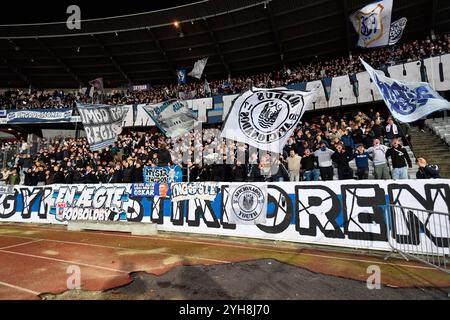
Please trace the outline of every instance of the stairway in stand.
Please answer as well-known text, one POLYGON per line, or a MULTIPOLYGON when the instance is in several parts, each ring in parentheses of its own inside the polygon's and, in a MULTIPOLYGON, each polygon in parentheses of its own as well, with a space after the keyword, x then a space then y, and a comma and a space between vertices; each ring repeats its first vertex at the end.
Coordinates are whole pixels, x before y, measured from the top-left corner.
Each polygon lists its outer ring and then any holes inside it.
POLYGON ((440 173, 442 178, 450 178, 450 149, 448 145, 439 137, 435 135, 427 128, 424 132, 420 132, 417 127, 411 127, 411 134, 413 149, 416 158, 425 158, 429 164, 437 164, 440 169, 440 173))

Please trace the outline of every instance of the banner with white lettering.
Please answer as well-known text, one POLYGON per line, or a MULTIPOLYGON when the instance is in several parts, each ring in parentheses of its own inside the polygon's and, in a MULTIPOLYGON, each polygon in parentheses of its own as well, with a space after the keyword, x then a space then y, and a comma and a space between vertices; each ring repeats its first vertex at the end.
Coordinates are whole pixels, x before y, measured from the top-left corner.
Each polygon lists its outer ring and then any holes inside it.
POLYGON ((100 150, 113 144, 122 130, 122 123, 128 109, 121 106, 115 106, 96 104, 82 104, 78 103, 77 106, 90 147, 92 151, 100 150))
POLYGON ((19 123, 54 123, 69 122, 71 121, 72 109, 57 109, 55 110, 24 110, 8 112, 6 115, 6 120, 8 124, 19 123))
POLYGON ((144 169, 144 184, 159 183, 165 183, 182 182, 183 175, 182 170, 180 166, 171 166, 159 167, 146 166, 144 169))

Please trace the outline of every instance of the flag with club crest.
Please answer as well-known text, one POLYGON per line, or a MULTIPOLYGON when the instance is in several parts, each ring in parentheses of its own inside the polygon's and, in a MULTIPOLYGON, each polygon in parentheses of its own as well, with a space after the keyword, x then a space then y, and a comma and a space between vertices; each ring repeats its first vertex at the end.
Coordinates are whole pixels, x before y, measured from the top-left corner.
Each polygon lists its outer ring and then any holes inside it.
POLYGON ((392 9, 393 5, 393 0, 384 0, 369 4, 354 13, 349 17, 355 29, 359 36, 358 46, 364 48, 369 48, 385 46, 389 44, 391 20, 392 9))
POLYGON ((402 36, 407 23, 407 18, 404 17, 392 23, 390 28, 389 45, 394 45, 400 40, 402 36))
POLYGON ((316 93, 291 90, 284 88, 266 89, 254 88, 245 92, 235 99, 232 107, 228 114, 224 124, 221 137, 249 144, 261 150, 271 151, 277 153, 282 153, 283 148, 297 126, 303 114, 310 104, 316 93))
POLYGON ((418 120, 434 112, 444 110, 450 110, 450 102, 441 97, 431 86, 428 82, 409 82, 397 80, 387 77, 381 72, 376 72, 371 66, 361 59, 362 63, 380 92, 393 117, 401 122, 410 123, 418 120))
POLYGON ((178 69, 177 72, 178 84, 180 84, 182 85, 187 83, 187 78, 186 69, 178 69))

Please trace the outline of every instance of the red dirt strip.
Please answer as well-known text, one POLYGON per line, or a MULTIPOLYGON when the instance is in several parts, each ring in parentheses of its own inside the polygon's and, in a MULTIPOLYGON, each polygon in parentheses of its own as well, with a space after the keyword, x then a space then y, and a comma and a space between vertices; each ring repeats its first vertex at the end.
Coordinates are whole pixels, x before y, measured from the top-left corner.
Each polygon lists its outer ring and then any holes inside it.
POLYGON ((67 290, 67 282, 71 274, 68 268, 75 266, 80 270, 81 290, 104 290, 125 285, 131 282, 130 273, 140 271, 158 275, 164 274, 179 265, 210 265, 271 258, 316 272, 364 281, 368 278, 366 270, 369 265, 376 264, 382 268, 384 284, 402 287, 421 286, 450 286, 450 276, 427 266, 395 259, 385 262, 381 257, 321 250, 306 249, 300 245, 270 242, 237 240, 230 238, 226 240, 202 236, 183 236, 164 233, 151 237, 140 237, 117 233, 93 232, 69 232, 60 226, 43 226, 0 223, 0 299, 39 299, 39 293, 60 293, 67 290))

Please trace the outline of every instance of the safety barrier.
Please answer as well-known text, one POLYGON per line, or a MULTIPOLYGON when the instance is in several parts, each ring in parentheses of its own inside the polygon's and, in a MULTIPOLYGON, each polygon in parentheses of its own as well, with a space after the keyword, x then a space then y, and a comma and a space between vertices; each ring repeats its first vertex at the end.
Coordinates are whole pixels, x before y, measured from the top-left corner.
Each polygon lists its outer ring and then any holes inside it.
POLYGON ((387 205, 385 212, 386 223, 388 230, 388 242, 392 250, 385 258, 386 261, 393 253, 397 253, 409 261, 409 258, 417 260, 447 273, 450 273, 450 262, 449 258, 450 240, 450 214, 426 210, 393 205, 387 205), (432 235, 440 235, 430 237, 431 241, 437 245, 435 246, 422 239, 426 236, 432 235))

